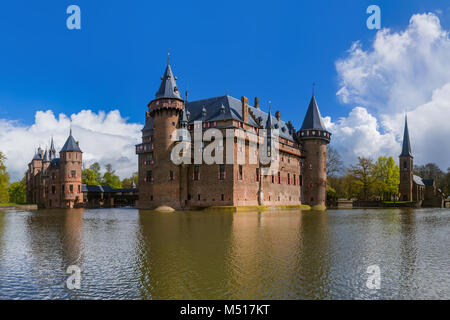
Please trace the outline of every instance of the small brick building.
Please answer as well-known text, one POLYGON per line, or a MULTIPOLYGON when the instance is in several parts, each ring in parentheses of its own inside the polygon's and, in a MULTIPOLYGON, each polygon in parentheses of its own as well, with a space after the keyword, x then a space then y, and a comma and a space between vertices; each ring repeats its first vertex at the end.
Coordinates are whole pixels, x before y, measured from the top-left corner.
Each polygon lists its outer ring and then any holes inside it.
POLYGON ((52 138, 50 149, 45 151, 39 148, 31 161, 28 165, 28 169, 26 173, 26 177, 27 203, 34 203, 43 208, 71 208, 82 205, 83 201, 83 193, 81 188, 82 180, 82 152, 72 135, 72 130, 70 134, 59 154, 59 158, 56 157, 56 151, 52 138))
MULTIPOLYGON (((290 121, 286 122, 282 120, 280 111, 276 112, 274 117, 268 112, 263 111, 256 97, 252 107, 245 96, 240 99, 227 95, 189 102, 182 99, 169 62, 154 100, 149 102, 145 117, 145 125, 142 131, 142 143, 137 145, 139 181, 139 196, 138 207, 144 209, 153 209, 159 206, 169 206, 176 209, 215 206, 284 206, 305 204, 324 208, 326 197, 326 145, 330 142, 331 134, 324 126, 314 95, 311 99, 301 129, 297 132, 290 121), (232 162, 224 160, 223 164, 217 163, 210 164, 203 162, 195 165, 194 157, 196 137, 194 133, 195 129, 201 129, 202 135, 211 129, 221 130, 224 139, 218 142, 223 155, 233 154, 232 162), (248 160, 250 156, 258 157, 262 151, 260 145, 255 143, 259 138, 260 131, 264 133, 264 142, 276 139, 279 145, 278 169, 267 174, 261 174, 266 167, 258 161, 254 164, 248 160), (189 147, 193 149, 191 162, 178 164, 172 161, 171 154, 174 147, 188 139, 189 147), (176 130, 185 128, 192 138, 176 137, 176 130), (237 159, 244 153, 245 163, 240 163, 237 159)), ((202 150, 208 147, 210 142, 202 138, 201 145, 202 150)))

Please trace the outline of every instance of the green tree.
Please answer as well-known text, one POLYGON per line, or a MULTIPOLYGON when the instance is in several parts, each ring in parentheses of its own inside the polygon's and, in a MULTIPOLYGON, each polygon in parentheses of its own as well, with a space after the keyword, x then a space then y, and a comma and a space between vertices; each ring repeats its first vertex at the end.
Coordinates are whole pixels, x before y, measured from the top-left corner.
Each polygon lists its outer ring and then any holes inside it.
POLYGON ((9 202, 11 203, 22 204, 26 203, 26 187, 22 180, 17 182, 12 183, 9 187, 9 202))
POLYGON ((101 182, 101 176, 100 171, 101 167, 100 166, 97 162, 92 164, 89 168, 85 169, 82 170, 82 182, 83 184, 94 185, 99 185, 101 182))
POLYGON ((124 178, 122 181, 122 187, 125 188, 131 188, 132 184, 133 181, 136 187, 138 183, 138 173, 136 172, 134 173, 133 173, 131 177, 127 178, 124 178))
POLYGON ((373 166, 374 186, 374 190, 381 200, 391 200, 392 196, 398 193, 398 188, 400 181, 400 177, 399 168, 392 157, 379 157, 377 161, 373 166))
POLYGON ((344 171, 344 167, 342 159, 340 155, 337 150, 329 146, 327 148, 327 177, 333 177, 338 176, 344 171))
POLYGON ((122 183, 119 177, 120 176, 115 175, 115 171, 112 169, 112 165, 111 164, 107 164, 106 167, 106 171, 103 176, 102 181, 102 185, 109 186, 113 188, 122 188, 122 183))
POLYGON ((356 190, 360 190, 359 198, 365 200, 369 200, 375 181, 373 174, 374 167, 373 160, 369 158, 358 157, 358 163, 355 165, 351 165, 348 171, 349 176, 348 179, 350 179, 349 187, 352 191, 356 190))
POLYGON ((0 203, 7 203, 9 200, 9 195, 8 191, 9 185, 9 175, 6 169, 5 160, 6 160, 6 156, 0 151, 0 203))

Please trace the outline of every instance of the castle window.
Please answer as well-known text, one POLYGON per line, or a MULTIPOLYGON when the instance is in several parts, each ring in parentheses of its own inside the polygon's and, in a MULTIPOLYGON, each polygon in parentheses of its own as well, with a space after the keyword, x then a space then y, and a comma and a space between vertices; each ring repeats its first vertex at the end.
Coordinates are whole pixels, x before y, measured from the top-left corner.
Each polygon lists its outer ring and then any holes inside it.
POLYGON ((172 122, 172 126, 175 126, 175 122, 172 122))
POLYGON ((81 193, 81 185, 78 185, 78 193, 81 193))
POLYGON ((169 180, 174 180, 174 173, 171 169, 169 175, 169 180))
POLYGON ((146 172, 146 176, 145 181, 147 182, 151 182, 153 181, 152 170, 147 170, 146 172))
POLYGON ((71 171, 71 176, 69 177, 74 178, 76 177, 76 171, 74 170, 71 171))
POLYGON ((274 184, 274 174, 272 171, 271 179, 271 183, 274 184))
POLYGON ((278 172, 278 184, 281 184, 281 174, 282 173, 278 172))
POLYGON ((52 194, 55 194, 56 192, 56 188, 53 184, 52 186, 52 194))
POLYGON ((201 195, 199 193, 197 198, 199 202, 201 198, 201 195))
POLYGON ((224 194, 221 194, 221 200, 224 201, 224 194))
POLYGON ((150 196, 150 201, 153 201, 153 195, 150 196))
POLYGON ((302 180, 302 175, 300 175, 299 180, 299 185, 302 186, 303 184, 303 180, 302 182, 303 178, 302 180))
POLYGON ((290 173, 287 173, 287 184, 290 185, 290 173))
POLYGON ((238 170, 238 180, 243 180, 243 166, 241 165, 239 165, 238 170))
POLYGON ((256 177, 255 178, 257 179, 255 179, 258 183, 260 180, 260 169, 258 168, 256 168, 256 177))
POLYGON ((403 164, 404 170, 407 170, 407 163, 405 160, 403 164))
POLYGON ((69 187, 70 193, 73 193, 73 185, 70 185, 69 187))
POLYGON ((199 166, 194 166, 193 180, 200 180, 200 177, 199 166))
POLYGON ((220 164, 219 167, 219 180, 225 180, 226 176, 225 166, 224 164, 220 164))
POLYGON ((293 184, 295 187, 296 183, 296 174, 293 174, 293 184))

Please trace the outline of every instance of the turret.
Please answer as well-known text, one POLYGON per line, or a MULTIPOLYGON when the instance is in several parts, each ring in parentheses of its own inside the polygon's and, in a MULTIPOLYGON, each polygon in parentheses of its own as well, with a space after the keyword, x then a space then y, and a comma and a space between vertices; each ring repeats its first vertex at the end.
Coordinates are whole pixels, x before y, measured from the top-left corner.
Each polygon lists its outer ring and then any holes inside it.
POLYGON ((70 130, 69 136, 60 152, 60 158, 61 196, 63 207, 73 208, 78 203, 83 203, 83 195, 81 191, 82 175, 82 152, 78 144, 72 136, 72 130, 70 130))
MULTIPOLYGON (((147 138, 143 137, 143 143, 137 146, 136 152, 139 154, 139 202, 138 206, 141 208, 155 208, 159 206, 167 206, 175 208, 180 208, 185 202, 181 200, 180 193, 180 183, 181 169, 171 161, 171 153, 177 139, 176 134, 176 130, 181 127, 187 128, 187 111, 184 107, 184 102, 180 95, 176 82, 177 78, 173 74, 169 60, 164 73, 161 79, 161 84, 153 100, 148 105, 148 113, 146 117, 151 117, 152 125, 151 137, 147 138)), ((150 128, 144 132, 150 133, 150 128)))
POLYGON ((298 134, 300 141, 303 146, 303 150, 304 158, 302 170, 303 181, 302 186, 302 202, 318 209, 324 209, 326 204, 326 183, 327 177, 326 172, 327 150, 327 145, 330 141, 331 133, 326 129, 320 114, 314 94, 313 94, 310 102, 301 128, 298 134))
POLYGON ((405 114, 405 121, 403 141, 402 147, 402 151, 399 157, 400 177, 400 182, 399 186, 400 198, 403 201, 413 201, 413 159, 410 142, 408 126, 407 120, 407 116, 405 114))

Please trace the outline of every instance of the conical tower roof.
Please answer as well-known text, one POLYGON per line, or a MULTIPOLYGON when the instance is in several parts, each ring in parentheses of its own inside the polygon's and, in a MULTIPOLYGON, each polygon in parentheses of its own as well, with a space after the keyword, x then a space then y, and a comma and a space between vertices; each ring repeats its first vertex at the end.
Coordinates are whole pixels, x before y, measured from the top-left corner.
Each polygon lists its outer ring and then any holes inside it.
POLYGON ((50 162, 49 157, 49 155, 47 149, 46 149, 44 153, 43 160, 43 162, 50 162))
POLYGON ((407 119, 407 117, 405 114, 405 123, 403 141, 401 157, 406 156, 413 157, 411 152, 411 148, 409 134, 407 119))
POLYGON ((70 130, 70 134, 63 147, 61 150, 61 152, 71 151, 75 151, 82 152, 72 135, 72 130, 70 130))
POLYGON ((312 129, 321 130, 326 131, 326 129, 322 119, 320 113, 314 94, 313 94, 306 113, 301 129, 301 130, 312 129))
POLYGON ((164 75, 162 78, 161 84, 159 89, 156 94, 156 98, 158 99, 163 98, 173 98, 177 99, 182 100, 176 83, 176 79, 173 74, 171 68, 170 63, 168 62, 164 75))
POLYGON ((266 129, 269 130, 274 128, 272 119, 271 110, 271 106, 269 105, 268 117, 267 118, 266 125, 266 129))

